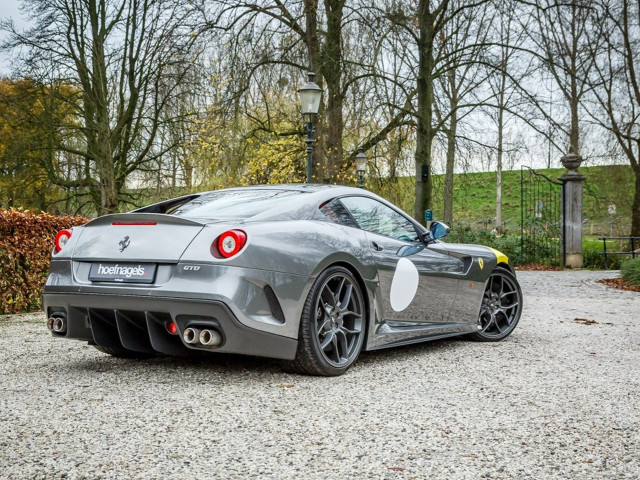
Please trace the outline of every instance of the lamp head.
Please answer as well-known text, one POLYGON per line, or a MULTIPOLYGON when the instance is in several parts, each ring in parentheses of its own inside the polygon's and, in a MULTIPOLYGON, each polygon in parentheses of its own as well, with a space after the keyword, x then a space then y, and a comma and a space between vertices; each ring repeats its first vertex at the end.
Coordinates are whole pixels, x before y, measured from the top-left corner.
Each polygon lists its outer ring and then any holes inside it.
POLYGON ((309 71, 308 76, 308 81, 303 87, 298 90, 300 96, 301 106, 301 113, 304 115, 317 115, 322 97, 322 90, 315 82, 315 73, 309 71))
POLYGON ((363 147, 360 147, 358 152, 355 157, 355 159, 356 169, 357 173, 362 174, 366 173, 367 167, 367 157, 364 151, 363 147))

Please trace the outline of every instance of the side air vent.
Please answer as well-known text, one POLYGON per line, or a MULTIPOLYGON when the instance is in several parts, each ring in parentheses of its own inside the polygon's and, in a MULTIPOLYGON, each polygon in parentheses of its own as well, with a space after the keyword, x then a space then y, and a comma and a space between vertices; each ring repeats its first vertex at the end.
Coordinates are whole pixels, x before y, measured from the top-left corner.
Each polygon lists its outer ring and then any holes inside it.
POLYGON ((278 300, 276 295, 271 286, 266 285, 262 288, 267 299, 270 309, 272 313, 273 317, 283 324, 285 323, 285 319, 283 311, 281 306, 278 300))

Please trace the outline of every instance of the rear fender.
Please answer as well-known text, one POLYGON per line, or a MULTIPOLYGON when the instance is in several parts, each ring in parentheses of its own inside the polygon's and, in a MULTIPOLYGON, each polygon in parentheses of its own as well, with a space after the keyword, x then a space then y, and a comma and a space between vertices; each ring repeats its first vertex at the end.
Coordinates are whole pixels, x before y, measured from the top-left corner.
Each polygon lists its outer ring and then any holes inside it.
POLYGON ((216 224, 206 226, 182 255, 181 262, 204 262, 287 273, 310 278, 314 278, 331 263, 344 262, 351 264, 360 271, 365 268, 369 254, 365 236, 362 231, 326 222, 304 221, 284 221, 252 222, 222 225, 216 224), (234 257, 227 259, 216 259, 210 252, 211 244, 227 229, 241 229, 248 235, 245 247, 234 257))

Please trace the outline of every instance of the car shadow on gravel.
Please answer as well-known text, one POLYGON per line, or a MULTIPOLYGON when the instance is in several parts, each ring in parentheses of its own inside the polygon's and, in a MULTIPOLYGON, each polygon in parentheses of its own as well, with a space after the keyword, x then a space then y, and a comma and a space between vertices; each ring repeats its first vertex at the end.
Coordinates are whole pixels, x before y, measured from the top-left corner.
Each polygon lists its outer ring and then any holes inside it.
MULTIPOLYGON (((279 374, 290 375, 291 373, 280 360, 232 354, 210 354, 200 357, 183 357, 157 356, 145 359, 134 359, 116 358, 96 352, 95 358, 71 360, 65 365, 69 369, 95 373, 124 372, 143 372, 148 375, 163 374, 174 374, 182 376, 187 372, 191 375, 215 375, 236 376, 251 373, 256 375, 271 374, 279 374)), ((400 362, 411 362, 417 357, 426 357, 431 353, 457 349, 462 347, 467 343, 464 339, 449 338, 379 350, 362 352, 354 367, 359 369, 374 365, 381 366, 388 364, 400 362)))
POLYGON ((143 370, 147 372, 176 372, 183 374, 186 369, 192 373, 203 372, 213 373, 214 372, 235 374, 248 371, 262 372, 279 370, 278 361, 264 358, 229 354, 209 354, 205 357, 183 357, 157 356, 145 359, 135 359, 117 358, 106 355, 98 354, 99 356, 89 360, 79 360, 66 364, 80 370, 95 372, 104 372, 116 370, 121 371, 132 371, 143 370))
POLYGON ((393 362, 413 359, 415 356, 425 356, 436 351, 454 350, 463 346, 467 341, 460 338, 449 338, 445 339, 436 340, 377 350, 362 352, 357 363, 365 365, 372 363, 377 363, 393 362))

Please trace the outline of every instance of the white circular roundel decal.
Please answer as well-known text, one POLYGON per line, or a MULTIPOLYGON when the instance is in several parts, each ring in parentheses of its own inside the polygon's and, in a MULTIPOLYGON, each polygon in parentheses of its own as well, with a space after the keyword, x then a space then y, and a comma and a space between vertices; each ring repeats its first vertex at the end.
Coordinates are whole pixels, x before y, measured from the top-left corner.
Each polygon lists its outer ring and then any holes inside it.
POLYGON ((415 265, 408 258, 400 258, 396 267, 391 286, 390 293, 390 303, 393 310, 399 312, 407 308, 413 300, 416 294, 419 282, 419 274, 415 265))

